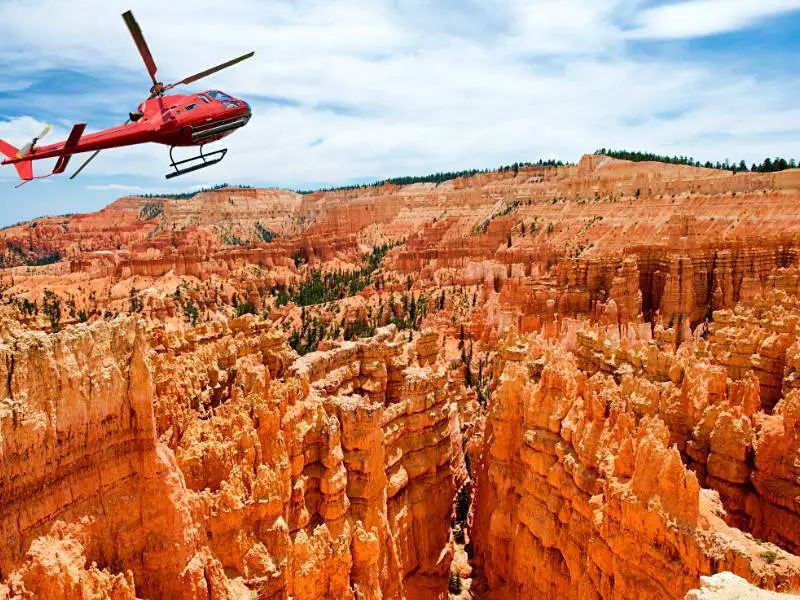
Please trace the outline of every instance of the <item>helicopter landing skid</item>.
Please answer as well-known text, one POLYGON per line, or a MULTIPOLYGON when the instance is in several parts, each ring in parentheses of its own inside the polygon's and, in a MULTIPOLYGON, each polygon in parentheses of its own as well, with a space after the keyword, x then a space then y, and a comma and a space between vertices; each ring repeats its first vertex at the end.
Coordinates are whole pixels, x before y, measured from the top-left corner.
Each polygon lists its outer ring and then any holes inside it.
POLYGON ((176 177, 211 166, 220 162, 225 156, 228 150, 222 149, 206 154, 203 153, 203 146, 200 145, 200 155, 176 162, 172 155, 175 146, 170 148, 171 167, 176 171, 166 174, 165 178, 170 179, 176 177), (188 163, 195 163, 190 166, 181 169, 180 166, 188 163))

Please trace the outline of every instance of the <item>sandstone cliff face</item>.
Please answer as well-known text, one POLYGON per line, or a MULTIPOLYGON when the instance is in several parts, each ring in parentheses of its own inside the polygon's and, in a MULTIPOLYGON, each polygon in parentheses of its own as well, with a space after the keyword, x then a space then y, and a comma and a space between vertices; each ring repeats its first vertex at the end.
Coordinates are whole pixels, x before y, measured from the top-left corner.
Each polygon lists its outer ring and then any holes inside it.
POLYGON ((429 355, 401 342, 390 328, 364 344, 348 343, 336 349, 306 356, 290 365, 280 350, 282 338, 256 333, 266 325, 245 318, 231 325, 240 332, 232 338, 213 335, 181 345, 159 361, 164 367, 157 380, 163 382, 165 405, 172 407, 186 406, 190 400, 213 415, 206 419, 188 418, 180 414, 164 414, 164 430, 176 448, 178 462, 204 521, 210 546, 229 572, 242 577, 264 597, 353 597, 415 597, 416 588, 431 598, 443 595, 449 561, 440 556, 448 542, 448 528, 453 496, 464 475, 458 418, 448 398, 442 366, 430 364, 429 355), (174 375, 187 374, 196 387, 187 390, 174 375))
POLYGON ((0 523, 5 541, 0 559, 4 580, 9 584, 0 595, 68 598, 95 586, 118 597, 133 597, 134 588, 139 595, 156 598, 190 598, 228 591, 220 563, 208 555, 188 511, 188 497, 172 452, 156 443, 153 415, 153 387, 144 334, 131 319, 108 324, 103 323, 54 335, 26 334, 5 339, 2 348, 2 460, 2 515, 0 523), (57 569, 67 569, 72 575, 62 580, 57 569))
MULTIPOLYGON (((797 587, 800 540, 800 343, 797 339, 800 283, 800 171, 746 175, 590 156, 573 168, 530 168, 427 184, 301 194, 227 187, 189 199, 123 198, 97 213, 40 219, 0 231, 0 527, 8 542, 0 552, 0 597, 237 598, 443 598, 464 579, 460 598, 680 598, 722 568, 770 590, 797 587), (325 290, 311 289, 314 275, 329 276, 325 290), (300 332, 324 338, 307 345, 300 332), (334 295, 328 289, 334 281, 347 283, 334 295)), ((696 593, 733 593, 741 582, 723 576, 696 593)))
POLYGON ((123 198, 95 213, 47 217, 7 228, 0 237, 0 256, 5 256, 5 266, 23 264, 26 257, 43 256, 43 249, 57 252, 61 257, 69 259, 81 258, 88 252, 123 249, 128 250, 142 244, 149 246, 151 241, 156 244, 176 234, 191 234, 198 231, 210 234, 206 239, 216 246, 239 239, 254 242, 264 242, 262 232, 290 235, 300 231, 302 223, 295 216, 301 197, 297 194, 281 190, 262 190, 227 187, 216 191, 200 193, 188 199, 170 199, 133 197, 123 198))
POLYGON ((791 445, 795 437, 793 371, 791 366, 795 339, 796 299, 774 292, 752 308, 713 312, 713 320, 702 338, 686 341, 675 351, 676 334, 657 326, 654 340, 619 337, 617 330, 597 326, 578 330, 572 349, 582 371, 589 373, 599 372, 611 375, 634 400, 633 408, 638 415, 658 416, 669 428, 670 442, 677 444, 686 465, 695 472, 701 484, 718 492, 725 507, 727 522, 795 553, 798 548, 798 516, 796 454, 791 445))
MULTIPOLYGON (((282 191, 227 188, 182 200, 123 198, 98 213, 41 219, 0 231, 0 250, 7 266, 61 258, 70 265, 72 293, 79 282, 96 281, 101 289, 116 280, 138 277, 156 279, 172 275, 207 280, 216 276, 244 289, 248 284, 237 273, 247 265, 258 265, 274 273, 280 282, 294 281, 297 258, 322 268, 342 268, 342 261, 353 265, 370 244, 405 238, 406 243, 387 258, 387 266, 402 276, 413 274, 439 285, 481 285, 490 293, 511 286, 500 307, 507 317, 486 322, 490 329, 510 323, 528 331, 547 324, 547 300, 554 300, 560 318, 585 314, 611 319, 683 321, 692 329, 714 310, 731 307, 777 288, 798 294, 798 219, 794 208, 800 185, 796 170, 773 174, 737 173, 653 163, 631 163, 590 155, 578 167, 521 169, 518 173, 487 173, 438 184, 419 184, 300 195, 282 191), (533 291, 537 297, 533 303, 525 298, 533 291)), ((18 285, 26 276, 18 272, 13 289, 31 298, 40 297, 45 280, 18 285)), ((502 331, 487 331, 484 335, 497 337, 502 331)))
POLYGON ((800 584, 800 560, 788 553, 772 566, 759 556, 759 544, 719 518, 724 511, 717 495, 701 488, 696 475, 685 466, 668 427, 660 418, 642 413, 637 392, 603 374, 583 374, 570 356, 535 345, 507 354, 497 390, 490 401, 478 476, 472 530, 477 562, 484 571, 492 597, 637 598, 680 598, 698 583, 699 576, 727 569, 767 588, 794 589, 800 584))
POLYGON ((453 495, 465 476, 458 417, 448 398, 445 371, 436 361, 435 339, 404 343, 389 328, 368 342, 352 343, 296 361, 280 336, 250 317, 181 335, 147 334, 132 320, 74 328, 57 335, 25 334, 7 339, 2 349, 3 371, 3 476, 2 530, 7 543, 0 558, 0 597, 71 597, 89 593, 112 598, 230 598, 239 590, 254 590, 260 598, 385 598, 446 597, 448 531, 453 495))

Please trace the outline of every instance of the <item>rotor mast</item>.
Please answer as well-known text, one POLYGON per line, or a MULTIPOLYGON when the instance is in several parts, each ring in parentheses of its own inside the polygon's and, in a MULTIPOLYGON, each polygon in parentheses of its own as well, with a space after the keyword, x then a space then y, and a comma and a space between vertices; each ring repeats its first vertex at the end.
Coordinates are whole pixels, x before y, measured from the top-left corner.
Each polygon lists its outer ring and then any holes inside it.
POLYGON ((162 96, 168 91, 179 85, 189 84, 234 65, 253 56, 254 52, 250 52, 241 56, 187 77, 177 82, 165 85, 156 78, 157 66, 144 37, 142 31, 130 10, 125 12, 122 16, 130 32, 136 46, 144 62, 152 82, 149 99, 162 96))

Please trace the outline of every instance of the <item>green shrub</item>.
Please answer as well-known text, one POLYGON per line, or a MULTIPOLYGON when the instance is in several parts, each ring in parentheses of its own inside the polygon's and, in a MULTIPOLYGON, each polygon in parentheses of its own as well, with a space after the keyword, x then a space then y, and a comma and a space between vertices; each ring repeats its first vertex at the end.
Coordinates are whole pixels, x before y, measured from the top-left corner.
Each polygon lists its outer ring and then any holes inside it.
POLYGON ((30 259, 26 261, 29 265, 36 266, 40 266, 52 264, 61 261, 61 256, 58 250, 54 250, 54 251, 45 255, 41 257, 30 259))
POLYGON ((52 333, 58 332, 60 328, 61 310, 61 306, 60 299, 51 290, 44 290, 44 296, 43 311, 50 321, 52 333))
POLYGON ((157 202, 148 202, 144 204, 140 210, 139 215, 139 220, 150 220, 154 219, 158 216, 163 213, 163 203, 159 201, 157 202))
MULTIPOLYGON (((295 190, 301 194, 309 194, 317 192, 327 192, 357 189, 367 189, 371 187, 380 187, 387 184, 400 186, 418 183, 433 183, 437 184, 461 177, 471 177, 479 174, 492 172, 490 169, 471 169, 455 172, 443 172, 422 176, 410 176, 391 178, 370 183, 311 190, 295 190)), ((512 172, 516 174, 521 168, 530 167, 556 167, 566 164, 560 160, 549 159, 545 160, 540 159, 536 162, 518 162, 511 165, 505 165, 495 169, 499 172, 512 172)))
POLYGON ((183 305, 183 310, 186 321, 191 323, 193 326, 196 325, 199 318, 199 310, 196 304, 192 299, 188 299, 183 305))
POLYGON ((143 304, 138 290, 134 287, 132 287, 129 293, 129 297, 130 313, 137 313, 143 311, 143 304))
POLYGON ((452 594, 460 594, 462 590, 462 584, 461 579, 458 573, 454 572, 450 574, 448 585, 448 591, 452 594))
POLYGON ((263 227, 260 223, 256 223, 255 228, 257 232, 263 241, 267 243, 271 242, 276 238, 278 234, 274 232, 267 228, 263 227))
POLYGON ((35 301, 33 302, 26 298, 21 299, 23 300, 15 299, 15 303, 18 309, 22 315, 26 315, 30 316, 38 313, 38 309, 37 305, 35 301))
POLYGON ((252 303, 248 301, 249 302, 243 302, 236 305, 236 312, 238 318, 246 314, 256 314, 257 312, 255 307, 252 303))

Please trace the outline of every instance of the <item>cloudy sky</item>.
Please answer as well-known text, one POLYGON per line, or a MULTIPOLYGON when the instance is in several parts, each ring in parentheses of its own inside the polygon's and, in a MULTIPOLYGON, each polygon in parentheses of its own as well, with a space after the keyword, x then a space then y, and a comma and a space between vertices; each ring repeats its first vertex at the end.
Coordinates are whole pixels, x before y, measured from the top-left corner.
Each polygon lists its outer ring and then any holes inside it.
MULTIPOLYGON (((214 0, 174 1, 154 0, 0 0, 0 137, 19 148, 49 122, 55 126, 46 143, 63 139, 74 122, 87 122, 90 132, 121 123, 149 91, 149 78, 120 15, 132 8, 154 55, 163 81, 170 82, 253 49, 256 56, 189 89, 220 89, 250 101, 254 115, 249 125, 222 142, 231 152, 216 166, 166 183, 167 147, 153 145, 105 151, 73 182, 63 175, 15 189, 16 173, 11 166, 0 169, 0 225, 41 215, 94 210, 125 194, 185 189, 222 182, 305 188, 549 158, 574 161, 602 146, 689 155, 702 160, 761 160, 768 155, 800 158, 800 0, 214 0)), ((37 172, 47 172, 53 164, 42 160, 37 172)))

